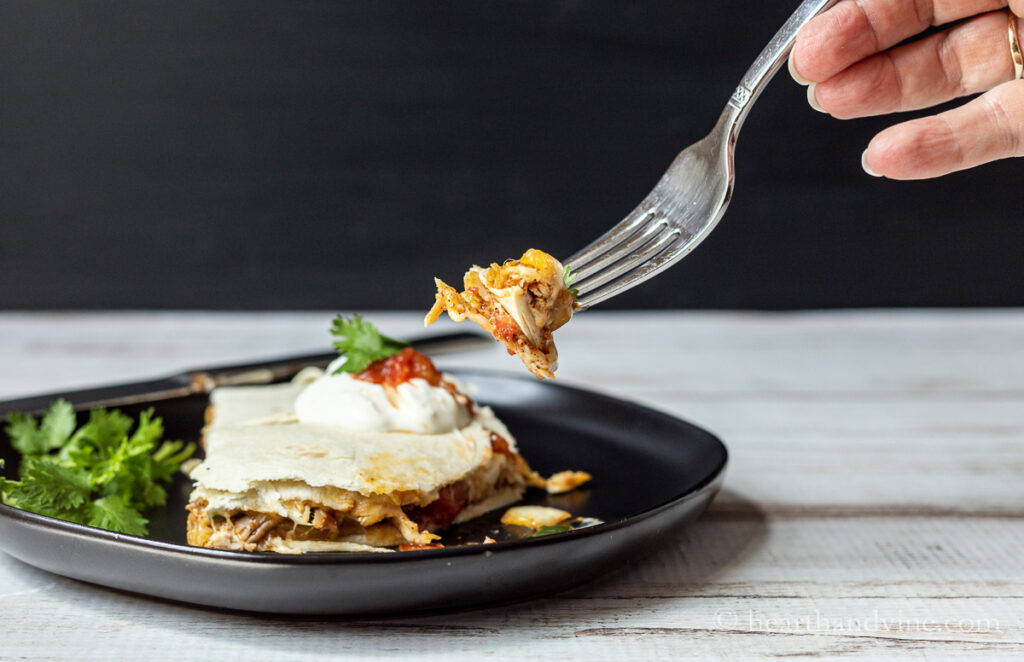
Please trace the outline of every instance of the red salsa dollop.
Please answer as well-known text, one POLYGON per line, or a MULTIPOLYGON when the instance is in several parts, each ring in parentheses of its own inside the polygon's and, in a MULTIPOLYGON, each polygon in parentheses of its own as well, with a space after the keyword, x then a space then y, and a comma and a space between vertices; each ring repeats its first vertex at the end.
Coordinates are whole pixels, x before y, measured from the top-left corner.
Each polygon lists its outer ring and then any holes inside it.
POLYGON ((408 346, 399 353, 388 358, 379 360, 372 363, 364 370, 354 376, 356 379, 382 385, 396 387, 401 384, 412 379, 419 378, 423 379, 433 386, 438 386, 442 384, 442 375, 436 368, 429 357, 408 346))

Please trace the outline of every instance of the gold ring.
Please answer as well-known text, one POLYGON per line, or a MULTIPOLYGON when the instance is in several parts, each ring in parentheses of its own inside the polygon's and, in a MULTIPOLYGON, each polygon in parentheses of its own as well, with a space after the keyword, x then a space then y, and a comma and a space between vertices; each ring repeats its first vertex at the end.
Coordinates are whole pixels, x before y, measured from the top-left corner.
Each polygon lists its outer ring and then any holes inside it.
POLYGON ((1024 55, 1022 55, 1021 47, 1017 25, 1017 17, 1012 11, 1008 11, 1008 25, 1010 48, 1014 66, 1014 80, 1018 80, 1024 78, 1024 55))

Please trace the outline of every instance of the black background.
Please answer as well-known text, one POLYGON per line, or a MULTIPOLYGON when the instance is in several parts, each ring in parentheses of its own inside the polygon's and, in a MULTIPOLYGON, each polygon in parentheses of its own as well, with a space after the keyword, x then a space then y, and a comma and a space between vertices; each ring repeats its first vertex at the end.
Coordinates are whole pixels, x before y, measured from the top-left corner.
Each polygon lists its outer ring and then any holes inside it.
MULTIPOLYGON (((206 0, 189 2, 0 2, 0 308, 424 308, 432 302, 432 275, 457 282, 465 265, 516 256, 531 245, 566 257, 624 216, 650 189, 676 153, 708 131, 750 62, 796 5, 796 0, 689 2, 534 1, 496 2, 206 0)), ((871 136, 894 118, 838 121, 810 110, 801 89, 783 71, 755 106, 738 143, 736 197, 720 226, 698 250, 669 272, 601 307, 795 308, 864 306, 1024 304, 1021 162, 1007 161, 926 183, 870 179, 860 168, 860 155, 871 136)))

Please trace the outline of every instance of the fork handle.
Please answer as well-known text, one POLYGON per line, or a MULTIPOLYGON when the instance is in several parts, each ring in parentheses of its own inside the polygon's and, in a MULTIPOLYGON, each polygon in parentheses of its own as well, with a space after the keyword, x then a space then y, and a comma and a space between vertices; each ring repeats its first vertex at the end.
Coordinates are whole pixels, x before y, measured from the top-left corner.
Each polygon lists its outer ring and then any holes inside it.
POLYGON ((730 99, 729 104, 734 110, 734 123, 737 131, 748 113, 750 108, 770 81, 780 68, 792 49, 796 36, 800 29, 816 16, 835 4, 839 0, 804 0, 758 56, 746 73, 730 99))

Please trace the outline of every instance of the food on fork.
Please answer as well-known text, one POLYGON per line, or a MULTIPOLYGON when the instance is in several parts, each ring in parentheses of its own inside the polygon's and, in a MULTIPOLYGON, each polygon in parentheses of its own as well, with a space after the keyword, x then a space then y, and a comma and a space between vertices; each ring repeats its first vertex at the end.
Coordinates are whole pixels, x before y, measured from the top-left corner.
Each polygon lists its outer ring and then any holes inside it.
POLYGON ((550 482, 532 470, 517 450, 515 438, 489 408, 473 401, 453 378, 438 371, 428 357, 384 335, 357 316, 335 321, 336 346, 343 354, 324 371, 306 369, 287 385, 221 387, 213 391, 204 442, 207 457, 190 475, 196 483, 188 508, 188 543, 220 549, 290 553, 317 551, 388 551, 437 547, 438 531, 520 500, 528 485, 559 492, 590 478, 579 472, 556 474, 550 482))
POLYGON ((455 288, 436 278, 435 303, 426 316, 425 325, 433 324, 445 310, 454 321, 462 321, 468 317, 506 346, 510 354, 517 354, 531 372, 539 378, 554 378, 558 356, 552 333, 570 320, 576 304, 576 292, 570 288, 574 276, 551 255, 536 249, 529 249, 520 259, 507 261, 502 264, 492 263, 487 269, 473 265, 464 275, 464 291, 460 292, 455 288))

